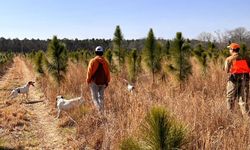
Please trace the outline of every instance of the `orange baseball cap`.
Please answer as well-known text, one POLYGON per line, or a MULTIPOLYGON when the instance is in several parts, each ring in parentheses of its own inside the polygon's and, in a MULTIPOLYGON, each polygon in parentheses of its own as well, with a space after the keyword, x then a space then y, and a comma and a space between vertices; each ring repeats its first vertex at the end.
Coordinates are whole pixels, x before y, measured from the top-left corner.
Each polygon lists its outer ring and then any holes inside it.
POLYGON ((227 48, 235 50, 235 49, 239 49, 240 47, 240 45, 236 43, 232 43, 228 46, 227 47, 227 48))

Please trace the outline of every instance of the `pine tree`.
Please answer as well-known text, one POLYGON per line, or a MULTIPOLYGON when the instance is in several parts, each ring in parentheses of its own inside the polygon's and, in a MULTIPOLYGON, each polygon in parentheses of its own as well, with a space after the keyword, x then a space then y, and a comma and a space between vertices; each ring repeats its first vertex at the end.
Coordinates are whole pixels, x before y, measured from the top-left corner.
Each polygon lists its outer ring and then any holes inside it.
POLYGON ((151 150, 164 150, 179 149, 185 140, 186 133, 186 129, 184 128, 182 124, 178 123, 163 107, 153 107, 150 111, 145 118, 145 122, 142 125, 141 131, 142 133, 142 138, 144 142, 144 146, 149 148, 151 150))
POLYGON ((80 55, 84 65, 87 66, 88 66, 90 60, 94 55, 94 54, 87 50, 84 50, 80 52, 80 55))
POLYGON ((165 42, 160 43, 162 44, 161 48, 162 46, 161 59, 161 67, 162 65, 161 74, 161 80, 162 82, 166 82, 166 79, 168 75, 166 74, 168 74, 167 67, 164 66, 167 66, 169 63, 171 54, 170 56, 170 40, 168 40, 165 42))
POLYGON ((155 80, 155 73, 159 71, 161 69, 160 58, 161 58, 160 54, 161 50, 159 46, 157 46, 157 42, 154 36, 153 30, 151 28, 150 30, 147 37, 145 44, 144 53, 144 60, 146 64, 146 65, 150 71, 152 75, 153 79, 153 84, 155 80))
POLYGON ((35 56, 34 65, 35 63, 35 68, 36 72, 40 74, 44 74, 43 63, 44 59, 45 55, 44 57, 44 52, 42 51, 38 51, 35 56))
POLYGON ((48 71, 52 76, 55 80, 57 84, 58 82, 59 88, 61 83, 64 78, 64 74, 66 73, 68 64, 67 65, 68 60, 68 56, 67 52, 66 47, 62 42, 61 44, 55 35, 52 40, 49 44, 48 46, 47 55, 48 61, 47 63, 48 71))
POLYGON ((246 44, 241 44, 240 47, 240 54, 245 57, 247 57, 249 54, 248 50, 247 52, 247 48, 246 44))
POLYGON ((176 34, 176 38, 173 40, 170 52, 171 52, 171 64, 169 67, 172 72, 176 75, 177 79, 180 83, 180 87, 182 90, 182 82, 186 80, 191 73, 191 65, 189 60, 190 54, 190 47, 189 45, 182 36, 182 34, 181 32, 177 32, 176 34))
POLYGON ((139 60, 140 57, 137 50, 135 49, 133 49, 128 55, 128 69, 129 81, 131 82, 135 82, 136 77, 139 71, 140 63, 139 65, 140 61, 139 63, 140 58, 139 60))
POLYGON ((163 48, 163 55, 167 57, 170 57, 170 40, 167 40, 163 48))
POLYGON ((72 51, 74 52, 70 52, 69 51, 68 56, 72 62, 77 63, 81 60, 80 59, 79 51, 72 51))
POLYGON ((116 71, 116 67, 113 62, 113 54, 111 50, 109 49, 105 51, 104 56, 107 60, 109 64, 111 72, 115 72, 116 71))
POLYGON ((122 32, 119 25, 117 25, 116 28, 114 35, 113 42, 113 48, 115 53, 118 58, 119 69, 121 69, 121 66, 124 62, 124 49, 122 47, 123 37, 122 32))
POLYGON ((159 107, 153 107, 147 114, 143 123, 141 124, 140 129, 140 136, 139 140, 135 140, 134 138, 130 137, 122 141, 121 145, 120 146, 121 150, 139 150, 141 149, 146 150, 169 150, 180 149, 183 144, 184 144, 186 140, 187 130, 184 126, 175 119, 170 114, 165 108, 161 107, 157 106, 159 107))
POLYGON ((208 55, 209 59, 211 59, 215 64, 216 59, 217 60, 219 56, 218 50, 216 48, 215 42, 208 42, 208 55))
POLYGON ((202 73, 205 74, 206 72, 207 64, 208 54, 204 49, 201 44, 198 44, 194 50, 194 52, 193 50, 194 55, 198 61, 200 65, 202 68, 202 73))
POLYGON ((104 55, 105 57, 108 61, 109 65, 112 65, 113 61, 113 55, 111 50, 109 49, 105 51, 104 55))

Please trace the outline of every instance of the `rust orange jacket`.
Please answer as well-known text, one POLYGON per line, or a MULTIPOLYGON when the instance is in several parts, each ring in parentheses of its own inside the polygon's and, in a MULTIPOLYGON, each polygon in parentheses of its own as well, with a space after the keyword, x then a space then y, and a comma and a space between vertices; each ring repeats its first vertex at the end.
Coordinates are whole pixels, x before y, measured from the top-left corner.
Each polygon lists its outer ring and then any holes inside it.
POLYGON ((98 67, 99 63, 102 63, 108 82, 107 80, 108 84, 110 81, 110 72, 108 64, 104 57, 100 56, 97 56, 92 59, 90 61, 88 66, 87 77, 86 81, 88 84, 92 82, 92 77, 96 71, 98 67))

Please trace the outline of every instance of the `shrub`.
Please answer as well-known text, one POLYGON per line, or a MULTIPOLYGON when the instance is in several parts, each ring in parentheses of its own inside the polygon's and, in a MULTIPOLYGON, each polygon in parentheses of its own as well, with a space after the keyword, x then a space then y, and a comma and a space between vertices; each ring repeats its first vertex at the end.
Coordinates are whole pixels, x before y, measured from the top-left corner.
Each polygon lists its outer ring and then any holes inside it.
POLYGON ((186 138, 186 129, 183 125, 178 122, 162 107, 153 107, 147 115, 146 114, 145 120, 142 125, 140 130, 141 132, 141 143, 140 145, 135 141, 131 138, 129 138, 123 141, 121 145, 121 149, 139 149, 158 150, 162 150, 179 149, 183 145, 186 138))
POLYGON ((164 150, 180 148, 182 144, 184 141, 186 132, 184 127, 180 124, 162 107, 153 107, 149 113, 147 115, 145 119, 145 122, 142 127, 142 135, 145 146, 152 150, 164 150))

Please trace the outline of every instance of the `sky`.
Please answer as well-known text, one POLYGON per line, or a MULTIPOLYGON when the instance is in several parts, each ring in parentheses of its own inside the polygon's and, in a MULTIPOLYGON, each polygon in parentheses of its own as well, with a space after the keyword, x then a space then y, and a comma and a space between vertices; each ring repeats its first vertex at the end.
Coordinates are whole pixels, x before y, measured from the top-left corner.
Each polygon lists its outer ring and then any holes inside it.
POLYGON ((138 39, 146 37, 151 27, 156 38, 174 39, 176 32, 181 32, 185 38, 195 39, 202 32, 214 33, 216 31, 222 32, 240 27, 244 27, 250 31, 250 0, 122 0, 35 0, 0 0, 0 37, 9 38, 48 39, 55 35, 60 39, 64 38, 73 39, 82 39, 99 38, 112 39, 117 25, 119 25, 125 39, 138 39))

